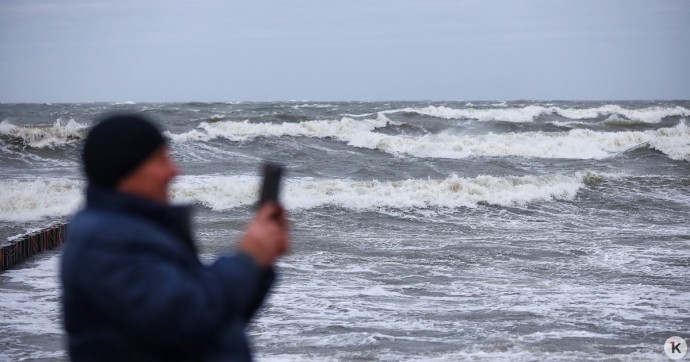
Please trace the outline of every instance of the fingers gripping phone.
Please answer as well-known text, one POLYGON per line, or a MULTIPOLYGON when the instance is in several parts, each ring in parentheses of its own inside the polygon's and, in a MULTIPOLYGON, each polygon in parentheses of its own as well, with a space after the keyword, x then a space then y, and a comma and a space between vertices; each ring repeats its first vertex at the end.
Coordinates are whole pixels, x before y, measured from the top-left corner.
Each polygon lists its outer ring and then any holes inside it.
POLYGON ((280 185, 283 172, 283 166, 275 163, 265 163, 263 167, 263 182, 260 195, 259 206, 260 206, 267 202, 280 203, 279 201, 280 185))

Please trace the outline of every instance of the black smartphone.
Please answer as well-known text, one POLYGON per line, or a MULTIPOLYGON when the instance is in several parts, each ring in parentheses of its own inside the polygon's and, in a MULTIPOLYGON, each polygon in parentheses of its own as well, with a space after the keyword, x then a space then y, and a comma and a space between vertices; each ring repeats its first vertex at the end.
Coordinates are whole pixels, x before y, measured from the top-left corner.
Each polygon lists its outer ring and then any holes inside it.
POLYGON ((279 199, 280 185, 283 172, 283 166, 275 163, 265 163, 263 166, 263 182, 260 195, 259 206, 267 202, 272 202, 279 203, 279 199))

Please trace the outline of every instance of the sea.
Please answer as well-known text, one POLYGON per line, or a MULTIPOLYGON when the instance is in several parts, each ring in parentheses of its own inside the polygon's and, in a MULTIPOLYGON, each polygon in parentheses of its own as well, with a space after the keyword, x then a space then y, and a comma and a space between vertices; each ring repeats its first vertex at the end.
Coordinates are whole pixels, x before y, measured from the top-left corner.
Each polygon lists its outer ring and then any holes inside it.
MULTIPOLYGON (((209 263, 232 250, 255 209, 262 162, 277 162, 286 166, 281 199, 289 213, 293 246, 289 254, 278 262, 279 279, 267 302, 248 329, 256 360, 262 361, 666 361, 665 343, 669 337, 690 338, 690 101, 523 101, 325 102, 291 101, 287 102, 16 104, 0 104, 0 245, 27 232, 68 220, 83 204, 84 179, 80 167, 80 144, 96 119, 111 112, 132 112, 155 119, 169 139, 173 156, 182 172, 172 186, 173 203, 195 205, 194 227, 202 260, 209 263)), ((65 338, 60 316, 59 249, 42 253, 0 275, 0 361, 66 361, 65 338)))

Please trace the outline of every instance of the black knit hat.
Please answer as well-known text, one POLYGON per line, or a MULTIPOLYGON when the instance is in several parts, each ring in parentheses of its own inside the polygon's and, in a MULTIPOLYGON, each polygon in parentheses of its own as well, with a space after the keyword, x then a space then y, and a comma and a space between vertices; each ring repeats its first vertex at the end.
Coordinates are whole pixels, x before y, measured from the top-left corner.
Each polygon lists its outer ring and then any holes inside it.
POLYGON ((128 114, 114 114, 104 118, 91 129, 86 138, 83 149, 82 158, 85 173, 90 183, 112 188, 122 179, 137 168, 143 161, 162 145, 166 144, 166 140, 156 126, 150 121, 138 115, 128 114))

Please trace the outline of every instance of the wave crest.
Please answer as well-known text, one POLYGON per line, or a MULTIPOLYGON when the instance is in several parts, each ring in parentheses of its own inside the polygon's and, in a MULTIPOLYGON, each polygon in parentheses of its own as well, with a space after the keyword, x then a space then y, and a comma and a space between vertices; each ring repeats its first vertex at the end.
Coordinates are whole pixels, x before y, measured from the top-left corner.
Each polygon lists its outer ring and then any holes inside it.
POLYGON ((35 180, 0 180, 0 216, 0 220, 11 221, 20 221, 37 220, 47 217, 66 216, 72 213, 82 203, 84 183, 80 181, 58 178, 44 178, 35 180))
POLYGON ((408 154, 416 157, 435 158, 463 158, 480 156, 497 157, 515 156, 522 157, 578 159, 602 159, 614 156, 645 143, 675 160, 690 160, 690 130, 683 120, 677 126, 658 130, 615 132, 599 132, 581 129, 558 133, 534 132, 478 135, 468 136, 443 133, 418 137, 390 135, 386 135, 372 132, 365 136, 348 141, 351 145, 364 148, 376 149, 395 154, 408 154))
MULTIPOLYGON (((592 175, 579 173, 574 175, 513 176, 501 177, 483 175, 473 178, 466 178, 453 175, 443 179, 413 179, 394 181, 293 178, 286 181, 283 201, 288 209, 301 210, 332 206, 357 211, 403 210, 472 208, 480 204, 503 206, 523 205, 532 202, 564 200, 572 200, 592 175)), ((73 213, 83 203, 83 190, 85 185, 83 181, 57 178, 45 178, 36 180, 0 180, 0 220, 9 221, 38 220, 47 217, 62 217, 73 213)), ((257 201, 260 178, 253 176, 181 176, 172 184, 171 195, 174 203, 189 203, 200 204, 213 210, 218 211, 253 205, 257 201)))
POLYGON ((260 137, 302 136, 318 138, 339 138, 348 135, 370 132, 378 128, 387 126, 391 121, 382 114, 375 119, 356 120, 348 117, 337 120, 304 121, 296 123, 270 123, 266 122, 252 123, 248 121, 240 122, 231 121, 210 123, 202 122, 196 129, 180 134, 174 134, 166 131, 167 136, 176 142, 208 141, 219 138, 223 138, 233 141, 245 141, 260 137))
MULTIPOLYGON (((534 122, 539 116, 553 114, 574 120, 594 119, 608 116, 610 121, 617 120, 623 120, 646 123, 658 123, 667 117, 675 116, 686 117, 690 116, 690 110, 679 106, 670 108, 657 106, 638 109, 627 109, 617 105, 606 105, 594 108, 568 108, 536 106, 532 105, 520 108, 482 109, 473 108, 459 109, 442 106, 430 106, 422 108, 407 108, 400 111, 415 113, 445 119, 469 119, 481 121, 495 121, 521 123, 534 122)), ((390 111, 394 113, 399 111, 390 111)))
MULTIPOLYGON (((395 181, 385 181, 371 180, 363 181, 341 180, 292 179, 286 183, 283 201, 288 209, 309 209, 327 206, 331 206, 360 211, 364 210, 395 209, 409 210, 415 209, 474 207, 481 203, 503 206, 523 205, 530 202, 556 200, 572 200, 580 188, 584 186, 587 175, 580 174, 572 176, 560 175, 509 177, 481 176, 474 178, 464 178, 454 175, 444 179, 419 179, 395 181)), ((257 198, 259 179, 246 176, 231 177, 213 176, 186 176, 179 179, 173 187, 173 197, 178 202, 198 203, 215 210, 223 210, 241 206, 251 205, 257 198)))
POLYGON ((65 122, 61 119, 57 119, 52 125, 17 126, 7 121, 0 122, 0 137, 9 141, 9 143, 15 143, 24 146, 36 148, 56 147, 74 143, 84 138, 88 127, 87 125, 79 123, 72 119, 65 122))
POLYGON ((358 148, 382 150, 387 153, 424 158, 443 158, 456 159, 474 157, 517 157, 583 159, 601 159, 612 157, 642 144, 646 144, 675 160, 690 160, 690 132, 684 120, 674 127, 643 131, 599 132, 585 129, 577 129, 566 132, 534 132, 470 135, 459 135, 448 132, 420 136, 404 135, 394 135, 374 132, 378 129, 394 123, 380 113, 377 118, 358 120, 350 118, 344 118, 339 121, 308 121, 296 123, 260 123, 238 122, 202 123, 197 129, 178 135, 168 134, 176 142, 205 141, 218 138, 240 141, 261 137, 301 136, 319 138, 332 138, 358 148))

